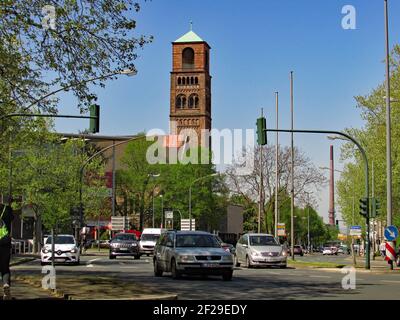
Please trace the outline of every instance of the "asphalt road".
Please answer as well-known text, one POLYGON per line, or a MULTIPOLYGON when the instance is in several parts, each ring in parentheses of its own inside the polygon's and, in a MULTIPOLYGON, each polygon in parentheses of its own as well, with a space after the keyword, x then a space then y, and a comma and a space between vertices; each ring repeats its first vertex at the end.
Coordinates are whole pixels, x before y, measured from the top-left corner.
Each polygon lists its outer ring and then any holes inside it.
MULTIPOLYGON (((132 258, 119 258, 115 260, 109 260, 107 256, 82 256, 80 266, 65 266, 61 265, 56 267, 57 275, 74 275, 79 282, 79 275, 91 274, 112 276, 123 281, 139 282, 143 285, 149 286, 168 293, 178 294, 178 299, 314 299, 400 299, 400 274, 378 274, 371 272, 356 272, 356 288, 348 290, 342 289, 342 280, 345 275, 339 270, 327 270, 292 268, 283 269, 263 268, 255 269, 235 268, 233 281, 228 282, 222 281, 222 277, 185 277, 179 280, 174 280, 166 272, 162 278, 154 278, 151 257, 142 257, 139 261, 132 258)), ((34 261, 27 264, 16 266, 11 269, 17 274, 24 274, 41 273, 40 261, 34 261)), ((349 259, 349 256, 327 257, 314 256, 312 257, 299 257, 299 260, 328 261, 341 263, 342 259, 349 259)))

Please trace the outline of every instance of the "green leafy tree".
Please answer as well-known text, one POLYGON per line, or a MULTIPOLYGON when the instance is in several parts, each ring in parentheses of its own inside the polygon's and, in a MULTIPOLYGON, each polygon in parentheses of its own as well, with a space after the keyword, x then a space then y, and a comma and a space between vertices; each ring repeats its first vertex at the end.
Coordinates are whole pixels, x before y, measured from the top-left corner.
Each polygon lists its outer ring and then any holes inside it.
MULTIPOLYGON (((361 116, 365 123, 364 128, 349 128, 348 132, 352 135, 359 141, 365 149, 368 157, 370 170, 374 164, 374 182, 375 196, 381 200, 381 215, 377 218, 385 225, 387 212, 386 211, 386 131, 385 84, 382 83, 369 93, 363 96, 356 96, 357 107, 361 110, 361 116)), ((337 185, 338 194, 339 194, 338 202, 346 222, 348 224, 356 223, 364 227, 365 219, 358 214, 359 199, 364 196, 364 165, 359 152, 355 150, 353 145, 349 143, 342 148, 342 159, 350 161, 345 167, 344 173, 337 185), (353 194, 355 199, 355 213, 353 216, 353 194)), ((400 146, 397 142, 400 138, 400 46, 396 45, 393 50, 391 56, 391 97, 394 101, 392 104, 392 121, 391 125, 392 139, 393 206, 393 224, 400 225, 400 146)))

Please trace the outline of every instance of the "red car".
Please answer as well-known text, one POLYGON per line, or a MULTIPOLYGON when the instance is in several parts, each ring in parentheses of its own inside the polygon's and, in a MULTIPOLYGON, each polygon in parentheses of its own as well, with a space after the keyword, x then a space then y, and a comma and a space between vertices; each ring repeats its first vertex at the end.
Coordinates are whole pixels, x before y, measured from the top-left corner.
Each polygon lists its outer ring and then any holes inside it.
POLYGON ((301 245, 295 245, 294 248, 294 255, 298 255, 303 256, 304 254, 304 253, 303 249, 301 245))

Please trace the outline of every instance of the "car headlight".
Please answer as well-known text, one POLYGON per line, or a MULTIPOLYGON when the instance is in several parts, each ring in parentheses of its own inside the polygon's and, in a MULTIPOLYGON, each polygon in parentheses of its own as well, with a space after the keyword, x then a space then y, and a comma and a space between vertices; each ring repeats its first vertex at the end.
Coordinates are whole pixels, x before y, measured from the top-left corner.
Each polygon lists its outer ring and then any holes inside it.
POLYGON ((74 248, 69 252, 74 253, 78 252, 77 251, 76 248, 74 248))
POLYGON ((42 250, 43 254, 44 252, 45 254, 50 252, 48 249, 44 248, 42 250))
POLYGON ((226 255, 222 256, 222 261, 233 261, 232 256, 233 255, 226 255))
POLYGON ((183 262, 191 262, 195 260, 194 257, 195 256, 187 255, 183 255, 181 256, 180 257, 180 261, 183 262))
POLYGON ((137 243, 133 243, 132 246, 136 247, 138 244, 137 243))
POLYGON ((282 250, 281 255, 283 256, 287 256, 287 251, 286 250, 282 250))

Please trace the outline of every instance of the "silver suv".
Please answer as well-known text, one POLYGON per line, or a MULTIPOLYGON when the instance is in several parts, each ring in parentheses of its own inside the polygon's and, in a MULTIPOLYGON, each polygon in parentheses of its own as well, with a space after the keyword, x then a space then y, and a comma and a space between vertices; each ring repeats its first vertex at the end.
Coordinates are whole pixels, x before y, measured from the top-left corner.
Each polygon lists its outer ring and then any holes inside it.
POLYGON ((236 246, 235 265, 239 267, 242 262, 246 267, 250 268, 254 266, 278 266, 285 269, 287 265, 287 250, 275 239, 273 235, 265 234, 249 233, 242 236, 238 241, 236 246))
POLYGON ((224 250, 215 235, 206 232, 196 231, 169 231, 162 234, 155 247, 153 260, 154 268, 154 273, 156 277, 161 277, 164 272, 171 272, 174 279, 180 278, 182 274, 221 275, 224 281, 228 281, 232 279, 233 271, 233 258, 231 253, 224 250))

